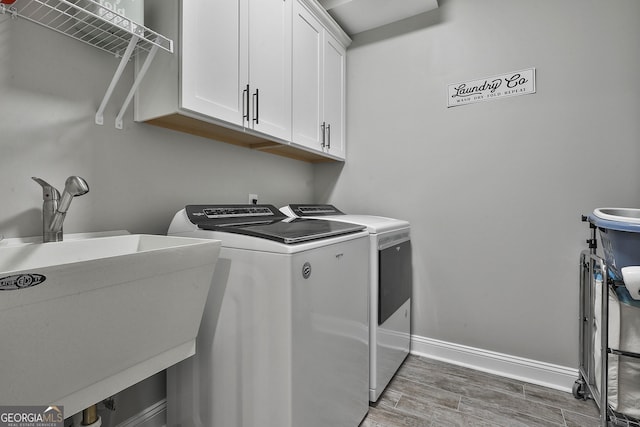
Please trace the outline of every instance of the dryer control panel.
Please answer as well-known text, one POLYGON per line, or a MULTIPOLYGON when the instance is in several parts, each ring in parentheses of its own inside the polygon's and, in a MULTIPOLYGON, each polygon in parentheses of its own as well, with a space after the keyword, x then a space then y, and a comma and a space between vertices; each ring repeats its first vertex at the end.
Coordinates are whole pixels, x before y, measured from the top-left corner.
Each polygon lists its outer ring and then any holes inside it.
POLYGON ((329 204, 310 205, 308 204, 290 204, 289 207, 294 214, 299 217, 313 217, 333 215, 343 215, 345 214, 334 206, 329 204))

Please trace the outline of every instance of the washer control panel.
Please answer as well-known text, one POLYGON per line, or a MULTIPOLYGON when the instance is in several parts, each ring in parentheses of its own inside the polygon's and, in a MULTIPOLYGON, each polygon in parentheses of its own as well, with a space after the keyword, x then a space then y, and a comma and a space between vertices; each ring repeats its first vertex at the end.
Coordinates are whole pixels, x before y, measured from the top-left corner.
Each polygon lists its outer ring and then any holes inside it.
POLYGON ((247 217, 266 216, 274 216, 274 212, 267 206, 252 206, 234 207, 209 207, 202 210, 206 217, 210 219, 227 218, 247 217))
POLYGON ((190 221, 195 224, 201 227, 206 224, 208 226, 220 226, 235 225, 251 223, 259 223, 280 221, 288 217, 282 213, 272 205, 186 205, 185 210, 190 221))

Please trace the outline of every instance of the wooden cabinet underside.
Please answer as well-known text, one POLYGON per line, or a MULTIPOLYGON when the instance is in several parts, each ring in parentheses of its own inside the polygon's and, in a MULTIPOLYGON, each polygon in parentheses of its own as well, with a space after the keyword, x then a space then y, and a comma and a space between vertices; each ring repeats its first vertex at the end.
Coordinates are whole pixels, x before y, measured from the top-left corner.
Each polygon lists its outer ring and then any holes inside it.
POLYGON ((228 143, 285 157, 314 163, 340 161, 341 160, 331 158, 291 145, 279 143, 244 132, 238 131, 214 124, 179 114, 171 114, 166 116, 149 120, 145 122, 149 124, 186 133, 228 143))

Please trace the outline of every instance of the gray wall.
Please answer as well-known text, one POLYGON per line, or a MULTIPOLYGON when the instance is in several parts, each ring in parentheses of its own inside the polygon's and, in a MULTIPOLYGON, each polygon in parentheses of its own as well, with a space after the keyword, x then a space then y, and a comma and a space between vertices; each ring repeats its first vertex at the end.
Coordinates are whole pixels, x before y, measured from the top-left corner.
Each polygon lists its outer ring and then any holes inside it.
MULTIPOLYGON (((640 206, 640 86, 635 82, 640 73, 639 27, 640 3, 635 0, 596 1, 592 0, 441 0, 439 10, 357 36, 348 53, 348 163, 316 166, 135 123, 127 113, 124 132, 110 125, 132 79, 131 65, 106 114, 106 126, 94 126, 92 118, 118 62, 113 57, 25 21, 0 15, 0 232, 8 237, 39 234, 41 191, 29 177, 38 175, 59 187, 71 173, 86 177, 92 192, 74 201, 65 226, 67 232, 127 229, 136 233, 164 233, 173 213, 188 202, 245 202, 248 193, 259 193, 261 201, 280 205, 291 201, 308 202, 314 188, 317 201, 331 201, 347 211, 405 218, 412 222, 415 283, 414 334, 568 366, 576 366, 577 258, 587 236, 579 215, 603 205, 640 206), (536 66, 537 94, 448 109, 445 97, 446 84, 536 66)), ((163 397, 162 379, 158 377, 127 393, 121 404, 123 418, 163 397)))
MULTIPOLYGON (((91 191, 73 201, 65 223, 65 232, 77 232, 125 229, 135 233, 165 233, 173 214, 188 203, 247 203, 248 193, 258 193, 261 202, 281 205, 297 199, 311 201, 313 165, 133 122, 131 110, 126 114, 124 131, 115 130, 113 121, 133 80, 133 63, 129 65, 106 113, 104 126, 95 126, 93 117, 119 61, 112 56, 22 19, 11 20, 8 15, 0 15, 0 235, 7 237, 40 235, 41 229, 42 190, 30 177, 39 176, 61 189, 67 176, 75 174, 82 176, 88 181, 91 191)), ((159 375, 119 396, 119 410, 114 422, 124 419, 164 397, 164 379, 159 375)))
POLYGON ((640 2, 632 0, 597 1, 593 0, 441 0, 438 10, 355 36, 348 53, 347 164, 321 166, 316 169, 316 200, 332 202, 347 212, 377 214, 407 219, 412 223, 414 274, 413 333, 421 336, 570 367, 577 367, 578 256, 589 230, 579 217, 601 206, 640 206, 640 83, 640 25, 640 2), (531 67, 537 70, 537 94, 446 109, 446 85, 531 67))
POLYGON ((74 200, 65 223, 65 232, 125 229, 137 233, 165 233, 173 214, 187 203, 247 203, 249 193, 258 193, 261 202, 279 205, 297 198, 312 199, 313 165, 306 163, 133 122, 132 106, 125 117, 124 130, 116 130, 112 123, 133 81, 133 63, 129 64, 106 112, 104 126, 95 126, 93 118, 119 61, 111 55, 21 19, 11 20, 8 15, 0 15, 0 200, 0 233, 8 237, 34 235, 41 233, 40 213, 42 194, 40 187, 29 178, 37 175, 59 188, 63 187, 66 177, 73 174, 82 175, 89 182, 90 193, 74 200))

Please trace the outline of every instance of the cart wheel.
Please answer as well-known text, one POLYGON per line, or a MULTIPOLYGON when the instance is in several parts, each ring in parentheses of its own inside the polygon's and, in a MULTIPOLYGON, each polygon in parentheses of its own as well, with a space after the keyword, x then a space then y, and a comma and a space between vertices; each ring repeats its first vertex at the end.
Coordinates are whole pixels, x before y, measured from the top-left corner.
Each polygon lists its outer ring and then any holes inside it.
POLYGON ((572 391, 573 395, 576 399, 585 400, 587 399, 585 389, 585 382, 583 379, 579 379, 577 380, 576 380, 573 386, 572 391))

